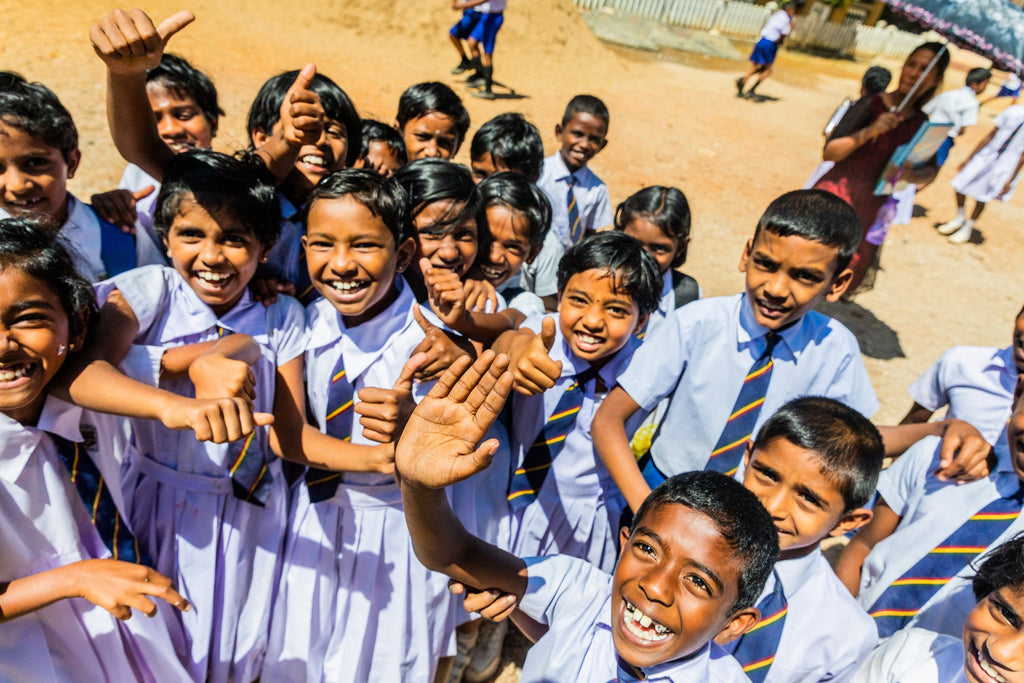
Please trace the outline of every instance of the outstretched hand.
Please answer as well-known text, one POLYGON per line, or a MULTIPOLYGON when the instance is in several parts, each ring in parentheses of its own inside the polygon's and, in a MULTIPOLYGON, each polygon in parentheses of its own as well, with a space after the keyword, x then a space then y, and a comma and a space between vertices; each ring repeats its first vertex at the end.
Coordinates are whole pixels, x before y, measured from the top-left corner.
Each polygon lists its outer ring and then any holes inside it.
POLYGON ((468 358, 459 358, 441 377, 425 399, 420 402, 410 417, 396 448, 396 468, 405 482, 430 488, 441 488, 465 479, 488 467, 498 445, 497 440, 491 439, 484 443, 479 443, 499 414, 512 387, 513 377, 508 371, 508 357, 487 350, 471 366, 468 358))
POLYGON ((103 18, 90 29, 90 40, 97 55, 101 58, 112 73, 122 74, 143 73, 159 64, 167 43, 173 35, 196 19, 191 11, 180 11, 155 26, 149 16, 139 9, 125 10, 118 9, 103 18))

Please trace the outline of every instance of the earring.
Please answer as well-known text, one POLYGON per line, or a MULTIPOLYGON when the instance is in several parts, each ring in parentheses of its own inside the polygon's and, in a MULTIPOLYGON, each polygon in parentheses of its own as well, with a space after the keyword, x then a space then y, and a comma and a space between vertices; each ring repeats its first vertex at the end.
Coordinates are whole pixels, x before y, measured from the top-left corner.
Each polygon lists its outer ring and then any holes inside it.
POLYGON ((74 343, 70 343, 69 346, 69 351, 74 352, 75 350, 75 345, 74 343))
POLYGON ((64 344, 60 344, 58 347, 57 351, 57 355, 62 357, 65 353, 66 348, 64 344))

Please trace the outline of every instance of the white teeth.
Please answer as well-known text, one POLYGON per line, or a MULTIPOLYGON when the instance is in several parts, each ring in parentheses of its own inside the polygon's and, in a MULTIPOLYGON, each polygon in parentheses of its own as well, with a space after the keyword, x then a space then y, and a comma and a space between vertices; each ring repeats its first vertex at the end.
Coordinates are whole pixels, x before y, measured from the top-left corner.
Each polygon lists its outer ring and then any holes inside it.
POLYGON ((334 289, 340 292, 349 292, 354 291, 363 287, 363 282, 341 281, 335 281, 330 284, 334 289))
POLYGON ((312 154, 303 156, 301 160, 302 162, 311 165, 320 166, 322 167, 327 165, 323 157, 319 155, 314 155, 312 154))
POLYGON ((481 272, 488 278, 495 279, 499 277, 504 274, 504 270, 492 268, 488 266, 482 265, 480 267, 481 272))
POLYGON ((666 639, 671 633, 670 629, 653 620, 652 618, 642 612, 635 606, 626 601, 625 617, 624 621, 626 627, 632 634, 645 641, 650 642, 659 642, 666 639), (650 630, 653 624, 653 634, 650 630))
POLYGON ((215 273, 207 271, 197 271, 197 278, 210 282, 214 282, 217 283, 225 281, 231 277, 231 275, 226 273, 215 273))
POLYGON ((1006 680, 989 662, 983 651, 979 649, 977 652, 977 658, 980 666, 985 673, 1000 683, 1006 683, 1006 680))
POLYGON ((579 334, 578 338, 582 343, 589 344, 599 344, 601 339, 583 334, 579 334))
POLYGON ((652 620, 650 617, 645 614, 640 617, 640 623, 644 628, 648 628, 651 626, 652 620))
POLYGON ((31 366, 27 364, 23 364, 12 368, 6 368, 0 369, 0 381, 5 382, 9 382, 27 376, 31 370, 31 366))

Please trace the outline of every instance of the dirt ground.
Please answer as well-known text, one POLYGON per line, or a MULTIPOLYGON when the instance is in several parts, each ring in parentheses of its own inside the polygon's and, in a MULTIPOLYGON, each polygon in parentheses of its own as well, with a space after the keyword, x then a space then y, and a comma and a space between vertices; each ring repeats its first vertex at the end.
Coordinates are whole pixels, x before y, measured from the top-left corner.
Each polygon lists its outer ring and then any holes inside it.
MULTIPOLYGON (((591 165, 608 184, 615 204, 648 184, 677 185, 688 195, 694 218, 693 239, 686 270, 697 278, 708 296, 736 293, 744 284, 735 264, 762 211, 781 192, 800 187, 820 160, 822 126, 842 97, 855 95, 866 63, 826 59, 782 51, 774 77, 759 91, 773 98, 760 104, 737 99, 732 81, 747 64, 679 54, 660 56, 607 47, 595 39, 569 0, 511 1, 495 55, 495 75, 519 95, 487 102, 472 97, 448 71, 457 62, 445 31, 458 16, 441 0, 305 0, 301 2, 195 0, 190 4, 151 0, 143 8, 158 20, 185 7, 199 19, 172 40, 171 48, 214 76, 226 112, 216 146, 228 151, 245 146, 244 122, 249 103, 266 77, 313 61, 351 95, 363 116, 392 121, 401 90, 417 81, 442 80, 464 94, 473 122, 470 135, 488 118, 505 111, 521 111, 542 130, 548 154, 555 150, 554 126, 570 96, 584 92, 601 96, 611 109, 610 143, 591 165)), ((954 344, 1005 346, 1024 291, 1024 274, 1019 270, 1024 197, 989 207, 971 244, 953 246, 932 227, 954 215, 953 194, 948 185, 956 166, 991 127, 993 115, 1005 106, 1005 100, 985 106, 979 124, 961 138, 937 181, 917 198, 921 215, 889 236, 876 289, 828 310, 857 333, 882 407, 876 417, 881 423, 899 420, 911 403, 904 388, 945 349, 954 344)), ((0 66, 51 86, 69 107, 79 127, 84 161, 70 188, 81 197, 115 186, 123 166, 110 141, 105 121, 103 69, 88 43, 88 27, 111 7, 99 1, 8 3, 4 13, 4 38, 0 43, 0 66)), ((973 55, 955 51, 946 86, 961 86, 967 69, 983 62, 973 55)), ((468 163, 468 142, 456 159, 468 163)), ((895 72, 899 63, 881 62, 895 72)))

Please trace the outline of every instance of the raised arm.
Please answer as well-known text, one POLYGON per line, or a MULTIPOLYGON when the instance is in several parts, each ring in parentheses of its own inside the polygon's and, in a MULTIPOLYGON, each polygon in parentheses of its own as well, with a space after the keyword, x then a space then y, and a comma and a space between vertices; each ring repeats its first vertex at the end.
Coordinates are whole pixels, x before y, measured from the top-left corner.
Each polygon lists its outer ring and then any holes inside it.
POLYGON ((609 393, 596 412, 592 425, 592 437, 596 451, 632 510, 636 511, 652 490, 641 474, 625 428, 625 422, 641 408, 623 388, 616 386, 609 393))

